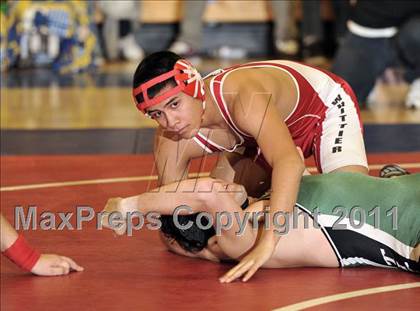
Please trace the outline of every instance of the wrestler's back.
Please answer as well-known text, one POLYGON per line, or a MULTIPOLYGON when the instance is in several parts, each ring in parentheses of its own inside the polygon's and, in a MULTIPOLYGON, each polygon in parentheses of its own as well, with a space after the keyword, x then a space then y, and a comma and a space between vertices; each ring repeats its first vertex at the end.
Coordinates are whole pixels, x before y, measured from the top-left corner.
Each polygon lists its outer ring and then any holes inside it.
MULTIPOLYGON (((259 90, 247 97, 241 97, 241 103, 245 105, 247 100, 251 101, 249 105, 263 104, 274 103, 276 106, 283 120, 285 120, 293 111, 297 103, 299 91, 290 74, 282 70, 268 67, 269 68, 241 68, 240 70, 234 71, 228 75, 224 84, 224 89, 226 93, 230 90, 237 90, 241 93, 241 89, 259 90)), ((232 115, 243 112, 240 106, 232 105, 232 100, 229 100, 232 95, 224 94, 225 100, 232 115)))
POLYGON ((350 215, 351 209, 360 210, 353 215, 356 221, 360 221, 360 213, 364 214, 364 222, 393 236, 407 245, 414 246, 420 242, 420 174, 402 176, 390 179, 373 177, 356 173, 333 173, 331 174, 308 176, 303 177, 297 202, 308 210, 313 211, 317 208, 321 214, 338 216, 339 209, 344 208, 350 215), (375 207, 377 216, 375 220, 375 207), (392 229, 397 226, 397 230, 392 229))
POLYGON ((248 89, 253 91, 248 96, 240 96, 241 103, 251 99, 253 105, 258 102, 257 98, 263 98, 262 102, 267 103, 266 99, 276 104, 281 116, 286 120, 294 111, 299 103, 305 106, 314 105, 313 100, 317 97, 319 93, 325 93, 329 87, 334 87, 330 74, 297 62, 282 60, 267 60, 269 61, 254 62, 241 65, 235 68, 228 68, 221 74, 216 74, 220 79, 216 79, 211 75, 205 80, 206 88, 210 91, 212 83, 221 84, 220 91, 214 91, 214 95, 222 94, 228 109, 231 114, 244 112, 232 104, 234 98, 248 89), (303 93, 307 93, 311 96, 302 96, 303 93))
MULTIPOLYGON (((333 209, 338 206, 343 207, 348 211, 355 206, 362 208, 366 215, 366 223, 372 222, 374 215, 370 217, 366 214, 377 206, 381 221, 377 225, 379 229, 393 235, 399 240, 414 247, 420 243, 420 174, 415 174, 389 179, 382 179, 355 173, 333 173, 326 175, 305 176, 302 181, 297 202, 300 207, 312 212, 316 210, 322 215, 329 215, 334 214, 333 209), (394 207, 396 205, 397 221, 397 230, 392 230, 392 215, 385 213, 394 207)), ((292 228, 287 235, 282 236, 272 257, 264 266, 273 268, 302 266, 338 267, 338 262, 336 256, 322 231, 313 227, 313 222, 309 221, 309 227, 305 226, 303 213, 297 219, 298 228, 292 228)))

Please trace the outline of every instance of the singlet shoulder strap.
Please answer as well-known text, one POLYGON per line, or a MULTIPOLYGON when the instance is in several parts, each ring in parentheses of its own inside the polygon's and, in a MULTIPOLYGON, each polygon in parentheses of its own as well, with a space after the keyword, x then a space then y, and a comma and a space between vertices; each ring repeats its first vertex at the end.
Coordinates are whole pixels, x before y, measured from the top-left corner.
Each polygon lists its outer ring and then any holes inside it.
POLYGON ((219 68, 221 69, 217 69, 211 72, 204 76, 203 80, 216 76, 224 72, 226 70, 224 69, 223 69, 219 68))
POLYGON ((234 132, 238 136, 243 138, 241 139, 247 138, 251 138, 253 137, 245 133, 238 128, 234 122, 231 116, 226 103, 223 96, 223 85, 224 81, 230 71, 240 66, 237 66, 223 70, 218 74, 213 77, 210 82, 210 90, 212 95, 223 118, 228 125, 234 132))
POLYGON ((240 142, 235 144, 232 148, 226 148, 216 143, 209 139, 209 137, 205 135, 200 132, 198 132, 196 136, 193 139, 198 145, 204 149, 207 153, 220 152, 226 151, 227 152, 234 152, 238 147, 242 145, 244 141, 242 137, 240 137, 240 142))
POLYGON ((228 112, 228 118, 227 119, 223 113, 223 111, 220 107, 220 104, 224 105, 220 98, 222 96, 215 96, 213 84, 216 78, 223 75, 227 72, 232 68, 228 68, 226 69, 217 69, 211 72, 204 77, 204 79, 210 78, 210 91, 212 96, 215 101, 222 116, 229 126, 238 137, 240 141, 231 148, 226 148, 214 142, 207 136, 198 131, 197 135, 192 139, 208 153, 227 151, 225 152, 233 152, 244 143, 244 139, 243 135, 233 122, 228 112))

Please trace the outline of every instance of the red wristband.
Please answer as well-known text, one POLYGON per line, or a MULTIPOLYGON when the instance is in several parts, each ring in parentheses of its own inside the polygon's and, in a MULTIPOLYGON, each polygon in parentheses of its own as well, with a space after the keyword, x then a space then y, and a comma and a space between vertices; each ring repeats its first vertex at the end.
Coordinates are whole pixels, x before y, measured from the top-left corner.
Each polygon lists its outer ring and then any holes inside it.
POLYGON ((27 271, 31 271, 33 267, 36 263, 40 257, 40 253, 30 246, 22 235, 20 234, 14 243, 7 249, 2 253, 7 257, 13 262, 21 268, 27 271))

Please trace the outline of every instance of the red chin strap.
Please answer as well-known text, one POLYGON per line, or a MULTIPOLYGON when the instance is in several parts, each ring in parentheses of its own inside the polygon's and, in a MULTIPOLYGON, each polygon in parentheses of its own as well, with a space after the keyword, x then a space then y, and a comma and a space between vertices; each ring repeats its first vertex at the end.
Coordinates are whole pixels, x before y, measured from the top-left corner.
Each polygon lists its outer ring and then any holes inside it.
POLYGON ((176 62, 173 69, 142 84, 133 89, 133 95, 136 106, 142 112, 147 114, 146 109, 158 104, 164 100, 181 92, 198 99, 204 101, 205 97, 204 90, 204 82, 197 70, 193 67, 191 63, 184 59, 181 59, 176 62), (177 85, 164 93, 151 99, 147 96, 148 89, 155 85, 171 78, 174 77, 177 85), (142 93, 144 101, 139 103, 135 97, 141 93, 142 93))

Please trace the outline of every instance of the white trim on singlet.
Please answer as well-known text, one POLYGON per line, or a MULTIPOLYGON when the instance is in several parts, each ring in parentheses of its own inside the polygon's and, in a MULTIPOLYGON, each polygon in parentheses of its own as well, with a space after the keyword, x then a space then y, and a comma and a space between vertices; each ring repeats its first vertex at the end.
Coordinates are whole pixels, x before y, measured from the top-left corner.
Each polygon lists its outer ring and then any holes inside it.
POLYGON ((367 265, 379 267, 384 268, 391 268, 396 269, 397 267, 398 266, 393 266, 380 264, 364 258, 362 257, 346 257, 348 258, 343 258, 343 267, 349 266, 360 265, 367 265))
MULTIPOLYGON (((210 145, 213 147, 218 148, 220 152, 221 151, 233 152, 238 146, 242 145, 244 141, 243 138, 234 131, 235 134, 240 137, 240 142, 235 144, 232 148, 228 149, 216 143, 211 140, 206 136, 198 131, 197 135, 199 136, 210 145)), ((208 79, 206 78, 211 78, 210 83, 210 92, 216 102, 216 104, 219 109, 220 110, 216 97, 215 97, 212 85, 215 77, 220 74, 224 72, 224 69, 217 69, 213 71, 204 76, 203 80, 208 79)), ((193 139, 196 143, 208 153, 213 153, 214 151, 212 150, 204 144, 195 136, 193 139)), ((225 120, 228 123, 224 117, 223 113, 222 116, 225 120)))
POLYGON ((337 82, 330 76, 326 73, 320 70, 300 63, 289 61, 273 61, 273 62, 289 67, 297 72, 305 79, 315 92, 325 107, 329 108, 333 107, 332 103, 337 95, 336 89, 342 88, 341 84, 337 82))
MULTIPOLYGON (((218 69, 206 76, 206 78, 213 75, 210 82, 210 92, 217 106, 222 117, 235 134, 241 138, 252 136, 246 134, 239 129, 233 121, 223 95, 223 85, 226 78, 231 72, 241 69, 260 68, 273 68, 281 70, 291 77, 297 91, 297 97, 296 102, 292 110, 284 120, 286 122, 295 112, 298 107, 301 95, 301 91, 297 80, 291 72, 286 69, 289 68, 300 74, 318 96, 324 106, 327 110, 333 106, 332 102, 333 102, 337 94, 333 91, 338 88, 342 88, 341 84, 333 80, 334 79, 324 72, 306 65, 290 61, 269 60, 263 62, 264 64, 251 64, 229 70, 218 69), (226 112, 226 117, 222 110, 215 94, 215 84, 216 82, 220 84, 220 97, 223 108, 226 112), (219 74, 222 74, 226 71, 220 82, 215 80, 219 74), (286 68, 279 67, 275 65, 285 66, 286 68)), ((290 125, 305 117, 313 117, 320 119, 318 115, 308 114, 301 117, 290 125)))
POLYGON ((219 105, 219 103, 215 94, 214 88, 214 84, 217 83, 221 84, 223 82, 219 81, 215 81, 215 77, 211 79, 210 86, 210 90, 215 102, 218 109, 222 117, 230 128, 231 128, 236 135, 242 138, 243 138, 242 135, 248 137, 252 137, 250 136, 245 134, 240 130, 237 127, 230 116, 230 114, 229 110, 228 110, 222 94, 222 87, 220 87, 220 91, 221 95, 220 97, 222 101, 222 103, 226 111, 227 116, 230 120, 227 119, 219 105))
POLYGON ((205 145, 196 137, 193 137, 193 140, 208 153, 213 153, 213 151, 211 150, 205 145))
POLYGON ((289 124, 287 125, 290 126, 294 124, 304 118, 309 117, 313 117, 319 119, 321 119, 321 117, 317 115, 311 114, 308 114, 304 115, 300 117, 296 120, 289 124))
MULTIPOLYGON (((223 105, 225 106, 226 112, 231 121, 232 125, 229 123, 220 107, 216 95, 215 97, 214 87, 214 83, 222 83, 219 81, 215 81, 215 77, 213 77, 210 82, 210 90, 211 94, 222 117, 230 128, 231 128, 234 134, 239 138, 240 142, 235 143, 233 147, 229 149, 222 147, 222 150, 229 152, 233 152, 236 148, 241 146, 244 142, 244 137, 240 134, 242 133, 236 126, 230 116, 229 110, 227 110, 226 105, 224 101, 224 99, 222 95, 220 96, 222 100, 223 105)), ((210 140, 208 140, 210 143, 219 146, 210 140)), ((243 134, 245 136, 250 137, 252 137, 247 135, 243 134)), ((222 73, 223 71, 219 72, 222 73)))
MULTIPOLYGON (((200 132, 198 130, 197 135, 199 136, 209 144, 213 146, 214 147, 219 149, 219 151, 233 152, 239 147, 243 144, 244 141, 242 137, 240 135, 239 137, 241 141, 239 143, 235 143, 235 145, 229 149, 222 146, 209 139, 209 138, 200 132)), ((194 138, 198 144, 204 148, 205 148, 206 151, 210 153, 213 153, 213 151, 211 150, 206 146, 196 137, 194 137, 194 138)))
MULTIPOLYGON (((343 267, 344 265, 343 260, 340 253, 337 248, 334 242, 328 233, 324 226, 317 221, 317 223, 320 227, 322 232, 329 242, 329 243, 333 249, 334 252, 336 256, 339 261, 340 267, 343 267)), ((305 208, 303 206, 296 202, 295 205, 300 209, 310 216, 312 219, 313 217, 313 213, 305 208)))
POLYGON ((210 77, 219 75, 220 74, 224 72, 224 69, 219 69, 221 68, 214 70, 206 75, 204 76, 203 80, 204 80, 210 77))
MULTIPOLYGON (((371 225, 366 223, 360 228, 354 228, 350 223, 349 218, 342 218, 340 224, 348 225, 346 229, 365 236, 370 239, 387 246, 404 258, 410 259, 410 255, 414 249, 414 248, 403 243, 388 233, 376 228, 371 225)), ((325 228, 326 227, 332 228, 333 226, 339 218, 338 216, 323 214, 318 214, 316 220, 322 231, 327 238, 335 253, 339 259, 342 267, 357 263, 362 264, 363 262, 376 266, 389 268, 393 266, 379 264, 361 257, 351 257, 343 258, 337 248, 333 240, 325 228)), ((296 206, 313 218, 313 213, 296 202, 296 206)))
MULTIPOLYGON (((366 223, 360 228, 354 228, 350 223, 349 218, 343 218, 340 223, 347 226, 346 230, 350 230, 356 232, 387 246, 401 256, 408 259, 410 258, 410 255, 414 248, 410 246, 405 244, 394 237, 388 233, 371 225, 366 223)), ((318 215, 318 222, 326 227, 332 227, 339 218, 338 216, 323 214, 318 215)))

